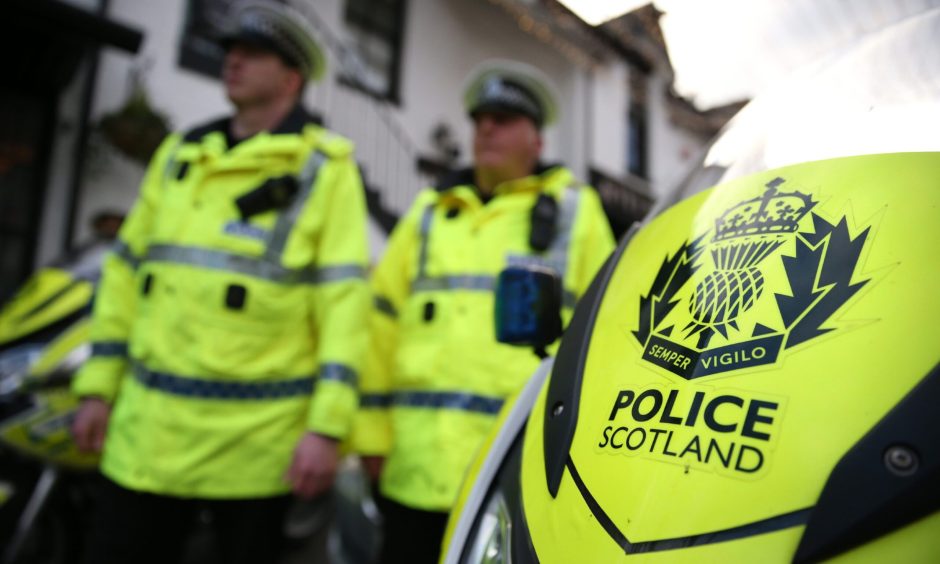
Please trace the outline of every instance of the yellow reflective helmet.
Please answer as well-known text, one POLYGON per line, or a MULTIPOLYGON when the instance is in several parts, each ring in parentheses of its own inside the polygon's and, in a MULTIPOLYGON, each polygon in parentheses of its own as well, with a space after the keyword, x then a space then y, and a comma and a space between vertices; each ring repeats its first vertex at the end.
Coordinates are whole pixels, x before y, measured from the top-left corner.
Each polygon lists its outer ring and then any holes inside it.
POLYGON ((940 10, 933 10, 871 35, 836 59, 750 103, 711 146, 701 165, 622 242, 581 301, 554 361, 546 361, 511 410, 464 490, 450 523, 444 559, 449 562, 747 562, 884 561, 940 561, 940 327, 939 262, 940 140, 934 133, 940 125, 940 62, 928 49, 940 32, 940 10))

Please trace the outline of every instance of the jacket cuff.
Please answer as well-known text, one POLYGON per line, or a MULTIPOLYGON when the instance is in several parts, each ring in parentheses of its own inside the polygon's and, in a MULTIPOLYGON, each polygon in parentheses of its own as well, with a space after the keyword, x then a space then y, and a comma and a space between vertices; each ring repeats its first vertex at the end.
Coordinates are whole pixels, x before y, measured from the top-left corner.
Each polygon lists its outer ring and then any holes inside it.
POLYGON ((362 408, 357 413, 353 421, 352 429, 350 433, 349 442, 351 450, 357 454, 381 456, 387 455, 391 450, 391 437, 390 414, 386 408, 362 408))
POLYGON ((345 382, 320 379, 317 383, 313 398, 307 418, 306 427, 309 431, 339 440, 345 439, 349 432, 357 401, 357 395, 355 389, 345 382))
POLYGON ((110 358, 104 358, 100 359, 92 358, 84 364, 77 375, 73 380, 71 386, 72 393, 77 397, 96 396, 113 405, 118 394, 124 373, 127 368, 127 363, 126 359, 110 358))

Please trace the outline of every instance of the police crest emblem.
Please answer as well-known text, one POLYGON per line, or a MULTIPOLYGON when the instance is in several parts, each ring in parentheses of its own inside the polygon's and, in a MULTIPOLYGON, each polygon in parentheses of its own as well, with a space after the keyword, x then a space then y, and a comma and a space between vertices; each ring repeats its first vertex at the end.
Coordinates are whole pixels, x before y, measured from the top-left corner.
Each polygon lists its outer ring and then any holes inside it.
POLYGON ((691 379, 776 362, 780 352, 834 330, 826 321, 870 280, 856 280, 859 259, 869 235, 869 227, 852 236, 845 216, 834 224, 813 211, 817 202, 804 192, 779 190, 786 181, 775 177, 760 196, 733 205, 715 219, 713 229, 687 242, 663 261, 646 295, 641 295, 637 329, 632 333, 643 347, 643 360, 664 368, 684 378, 691 379), (772 285, 765 273, 773 261, 780 261, 783 276, 774 276, 772 285))

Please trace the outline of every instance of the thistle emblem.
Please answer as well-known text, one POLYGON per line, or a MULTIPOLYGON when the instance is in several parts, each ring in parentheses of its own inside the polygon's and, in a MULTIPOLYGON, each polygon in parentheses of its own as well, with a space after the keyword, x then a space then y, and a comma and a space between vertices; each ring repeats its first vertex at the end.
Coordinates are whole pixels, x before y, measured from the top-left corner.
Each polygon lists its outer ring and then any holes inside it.
POLYGON ((778 177, 766 184, 767 191, 761 196, 740 203, 726 211, 715 220, 715 236, 708 249, 716 268, 697 285, 689 307, 693 320, 684 327, 687 338, 699 334, 698 348, 706 347, 715 330, 727 338, 728 327, 737 329, 737 318, 752 307, 762 294, 765 279, 758 265, 797 233, 800 220, 816 205, 808 195, 797 192, 783 193, 776 189, 784 180, 778 177))

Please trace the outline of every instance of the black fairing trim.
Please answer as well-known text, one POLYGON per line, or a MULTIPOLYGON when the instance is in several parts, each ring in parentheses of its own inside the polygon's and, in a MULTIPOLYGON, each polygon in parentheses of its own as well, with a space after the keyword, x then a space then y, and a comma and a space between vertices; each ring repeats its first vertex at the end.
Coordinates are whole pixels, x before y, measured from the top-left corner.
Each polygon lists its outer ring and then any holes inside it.
POLYGON ((940 363, 893 408, 882 420, 845 454, 833 470, 811 515, 794 558, 796 563, 815 562, 834 556, 902 527, 940 509, 940 394, 940 363), (918 459, 917 469, 905 476, 891 472, 885 461, 886 450, 893 446, 902 446, 915 452, 918 459))
POLYGON ((510 451, 499 481, 512 518, 511 543, 511 561, 515 564, 535 564, 539 562, 528 527, 523 504, 521 485, 521 467, 525 428, 524 426, 510 451))
POLYGON ((89 316, 91 312, 90 303, 89 304, 45 326, 43 326, 31 333, 26 334, 8 342, 0 343, 0 354, 19 346, 30 343, 48 343, 60 334, 63 330, 83 317, 89 316))
POLYGON ((810 508, 793 511, 731 528, 682 537, 667 538, 640 542, 631 542, 620 530, 594 497, 580 476, 573 461, 569 457, 567 465, 571 478, 592 514, 611 539, 628 555, 632 554, 673 550, 724 542, 777 531, 805 524, 810 508))
POLYGON ((578 304, 560 345, 549 382, 544 415, 544 462, 548 489, 552 497, 556 496, 563 476, 572 439, 576 428, 579 402, 584 368, 590 345, 590 341, 598 310, 610 279, 633 235, 639 228, 635 223, 624 237, 617 249, 606 261, 578 304))

